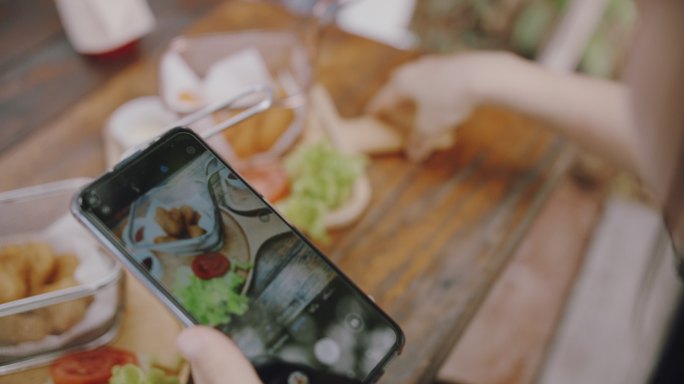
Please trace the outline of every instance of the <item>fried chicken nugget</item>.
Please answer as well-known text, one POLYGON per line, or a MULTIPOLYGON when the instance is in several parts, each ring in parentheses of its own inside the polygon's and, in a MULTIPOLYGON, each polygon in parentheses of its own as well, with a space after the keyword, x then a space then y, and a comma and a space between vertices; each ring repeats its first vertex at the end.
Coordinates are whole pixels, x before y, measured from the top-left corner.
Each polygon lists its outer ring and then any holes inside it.
POLYGON ((189 228, 198 224, 201 217, 201 215, 191 207, 187 205, 180 206, 180 209, 181 214, 183 223, 186 228, 189 228))
POLYGON ((5 270, 0 264, 0 304, 23 298, 28 295, 28 285, 21 276, 17 274, 12 270, 5 270))
POLYGON ((28 277, 29 291, 29 295, 33 295, 38 293, 43 285, 47 284, 55 271, 57 264, 56 256, 52 251, 49 245, 42 243, 32 243, 24 246, 24 254, 29 263, 29 272, 28 277))
POLYGON ((25 256, 23 249, 24 247, 16 245, 10 245, 0 249, 0 269, 19 275, 22 279, 27 278, 30 266, 29 262, 25 256))
POLYGON ((195 225, 187 228, 188 235, 192 238, 195 238, 203 235, 207 232, 204 229, 197 225, 195 225))
POLYGON ((176 207, 173 207, 169 212, 169 214, 171 218, 173 221, 179 223, 182 227, 182 217, 180 209, 176 207))
POLYGON ((178 238, 170 236, 159 236, 154 238, 154 244, 159 244, 163 243, 172 242, 179 240, 178 238))
POLYGON ((50 334, 52 327, 48 319, 40 313, 34 312, 18 314, 4 317, 0 317, 0 344, 13 344, 30 341, 38 341, 50 334))
MULTIPOLYGON (((88 306, 92 300, 92 297, 87 297, 56 304, 43 309, 45 316, 49 321, 50 325, 50 333, 55 334, 61 334, 72 327, 83 319, 88 306)), ((45 287, 41 293, 45 293, 63 289, 78 285, 78 282, 72 277, 67 277, 45 287)))
POLYGON ((180 211, 176 209, 176 213, 172 214, 173 210, 170 212, 161 207, 157 207, 155 213, 155 220, 166 234, 173 237, 180 237, 182 230, 183 230, 182 221, 180 217, 180 211), (173 217, 176 216, 176 219, 173 217))
POLYGON ((29 292, 29 287, 27 280, 29 269, 29 265, 27 259, 23 256, 22 247, 12 245, 0 249, 0 303, 16 300, 27 296, 29 292))
MULTIPOLYGON (((24 245, 10 246, 0 249, 0 303, 20 299, 25 297, 64 289, 78 284, 73 275, 79 263, 78 258, 72 254, 55 255, 48 244, 40 243, 32 243, 24 245)), ((70 301, 27 313, 0 318, 0 343, 15 343, 40 340, 49 334, 59 334, 69 329, 82 320, 92 299, 88 297, 70 301)))
POLYGON ((69 277, 73 277, 75 272, 79 265, 79 260, 77 256, 72 253, 68 253, 57 255, 56 260, 56 266, 53 274, 48 282, 56 282, 69 277))

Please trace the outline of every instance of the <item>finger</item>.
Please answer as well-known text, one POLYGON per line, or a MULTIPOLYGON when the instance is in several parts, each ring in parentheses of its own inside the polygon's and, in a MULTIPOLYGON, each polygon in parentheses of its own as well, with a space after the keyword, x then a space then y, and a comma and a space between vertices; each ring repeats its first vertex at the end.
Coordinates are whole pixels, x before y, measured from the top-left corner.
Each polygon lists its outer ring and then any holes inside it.
POLYGON ((211 328, 200 326, 185 329, 177 338, 177 346, 181 354, 190 362, 194 379, 197 384, 256 384, 261 383, 251 365, 235 344, 223 334, 211 328))
POLYGON ((452 133, 455 126, 454 122, 461 122, 463 113, 456 110, 449 111, 443 107, 434 108, 428 105, 423 105, 419 107, 416 115, 415 126, 408 139, 407 146, 407 154, 410 160, 417 162, 421 162, 427 159, 431 153, 437 150, 446 148, 453 144, 453 137, 452 133))
POLYGON ((406 97, 400 89, 396 81, 396 78, 391 78, 389 82, 384 85, 376 94, 367 105, 366 110, 371 113, 375 113, 392 107, 405 99, 406 97))
POLYGON ((418 163, 426 161, 435 149, 428 138, 424 137, 419 137, 412 135, 409 139, 408 144, 406 148, 406 155, 410 161, 418 163))
POLYGON ((368 103, 367 110, 372 113, 378 112, 384 109, 388 109, 406 100, 413 99, 414 95, 412 93, 417 83, 420 79, 421 71, 419 66, 415 62, 404 65, 393 72, 388 82, 378 91, 373 99, 368 103))
POLYGON ((423 105, 418 108, 414 124, 414 128, 409 136, 407 143, 407 154, 410 160, 416 162, 421 162, 427 159, 431 153, 435 150, 434 136, 438 135, 440 130, 438 126, 439 123, 436 117, 441 111, 432 109, 428 106, 423 105))
POLYGON ((409 137, 409 144, 406 149, 406 153, 409 159, 414 162, 421 162, 427 160, 432 153, 438 150, 442 150, 452 146, 454 143, 454 137, 453 132, 444 132, 438 135, 424 136, 417 135, 409 137))

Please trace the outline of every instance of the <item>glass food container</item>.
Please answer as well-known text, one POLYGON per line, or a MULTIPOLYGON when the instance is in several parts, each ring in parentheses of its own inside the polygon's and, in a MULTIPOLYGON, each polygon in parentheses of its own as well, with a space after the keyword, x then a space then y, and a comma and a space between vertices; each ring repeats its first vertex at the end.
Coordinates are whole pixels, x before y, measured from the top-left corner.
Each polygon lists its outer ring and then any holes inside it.
POLYGON ((46 277, 37 294, 0 303, 0 375, 23 370, 36 366, 47 364, 66 352, 100 346, 112 340, 118 332, 124 301, 124 274, 121 266, 105 253, 94 238, 71 216, 69 211, 72 195, 90 179, 70 179, 63 181, 0 193, 0 273, 5 273, 4 286, 6 299, 12 283, 7 275, 21 258, 32 259, 30 268, 25 274, 33 287, 34 273, 38 273, 46 265, 53 265, 52 276, 46 277), (39 247, 43 253, 51 253, 53 260, 63 260, 46 262, 44 258, 38 262, 29 253, 30 247, 39 247), (67 259, 73 260, 69 275, 60 276, 60 269, 67 259), (73 279, 62 288, 55 279, 73 279))
MULTIPOLYGON (((233 164, 247 164, 277 158, 289 150, 303 130, 308 108, 308 95, 313 77, 309 54, 302 40, 294 31, 282 29, 267 30, 253 30, 182 36, 173 40, 160 60, 159 71, 160 96, 169 109, 182 115, 194 111, 208 103, 230 98, 246 87, 258 84, 266 86, 273 93, 273 103, 270 109, 257 117, 236 125, 209 141, 217 152, 233 164)), ((219 113, 212 115, 208 121, 201 121, 193 128, 202 134, 202 125, 212 125, 226 116, 219 113)))
POLYGON ((141 250, 185 255, 202 253, 219 249, 223 242, 222 227, 218 208, 209 197, 209 193, 207 183, 201 180, 195 180, 187 183, 183 189, 175 188, 170 184, 161 186, 151 190, 142 197, 134 202, 129 214, 129 224, 124 231, 124 242, 130 248, 135 250, 134 254, 141 250), (160 223, 159 211, 165 211, 168 215, 173 209, 178 210, 188 209, 199 217, 196 225, 204 232, 196 236, 184 236, 176 238, 165 232, 160 223), (157 241, 161 238, 166 240, 162 242, 157 241))

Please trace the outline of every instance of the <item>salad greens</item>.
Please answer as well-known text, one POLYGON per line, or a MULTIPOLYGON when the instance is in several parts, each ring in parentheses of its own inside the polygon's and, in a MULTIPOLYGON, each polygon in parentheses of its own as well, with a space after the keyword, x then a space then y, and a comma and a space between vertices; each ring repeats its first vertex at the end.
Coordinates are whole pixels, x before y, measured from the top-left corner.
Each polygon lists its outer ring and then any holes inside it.
POLYGON ((151 368, 146 374, 139 366, 132 364, 128 364, 121 366, 114 366, 112 369, 112 375, 109 381, 109 384, 180 384, 178 377, 166 375, 162 370, 156 368, 151 368))
POLYGON ((206 280, 201 279, 194 275, 190 276, 188 284, 181 287, 177 290, 177 294, 190 313, 202 324, 213 325, 225 324, 229 323, 232 315, 244 315, 248 309, 249 299, 239 292, 245 283, 245 277, 238 273, 237 269, 246 270, 252 267, 251 263, 243 263, 233 262, 230 271, 223 276, 206 280))
POLYGON ((286 159, 285 168, 291 180, 291 193, 282 205, 284 215, 300 228, 316 239, 326 241, 328 237, 325 226, 325 218, 327 213, 342 204, 350 195, 355 182, 362 175, 366 162, 365 156, 343 153, 333 148, 328 142, 320 142, 315 144, 305 145, 299 148, 286 159))

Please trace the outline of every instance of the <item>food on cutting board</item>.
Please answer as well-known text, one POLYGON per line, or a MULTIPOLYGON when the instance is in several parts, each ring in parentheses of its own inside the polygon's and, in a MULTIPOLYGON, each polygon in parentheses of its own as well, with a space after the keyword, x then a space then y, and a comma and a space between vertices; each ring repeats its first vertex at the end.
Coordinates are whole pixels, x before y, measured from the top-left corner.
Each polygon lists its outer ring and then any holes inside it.
POLYGON ((285 167, 291 181, 290 186, 291 194, 279 205, 284 215, 296 225, 314 238, 323 241, 328 239, 326 227, 326 216, 337 208, 346 204, 349 199, 358 197, 353 194, 355 184, 363 174, 366 162, 366 158, 362 155, 343 153, 337 150, 325 141, 314 144, 304 145, 295 150, 285 161, 285 167))
MULTIPOLYGON (((301 230, 317 240, 326 241, 328 237, 327 229, 345 226, 352 222, 364 211, 371 194, 370 187, 364 175, 366 156, 342 152, 325 141, 314 143, 302 144, 283 159, 274 159, 238 169, 241 176, 258 192, 271 203, 275 203, 280 212, 301 230)), ((232 199, 238 206, 240 201, 236 194, 232 199)), ((234 188, 239 193, 243 193, 242 189, 234 188)), ((228 186, 232 182, 227 180, 228 186)), ((233 193, 231 188, 228 193, 233 193)))
POLYGON ((145 369, 140 366, 139 359, 130 351, 112 347, 102 347, 97 349, 72 353, 59 358, 51 365, 50 370, 51 377, 54 384, 179 384, 181 380, 177 377, 178 369, 172 372, 166 367, 158 367, 153 365, 145 369))
MULTIPOLYGON (((391 128, 400 139, 401 147, 405 150, 409 150, 408 146, 412 145, 409 139, 416 129, 416 104, 412 101, 403 101, 394 106, 393 108, 377 112, 375 117, 380 124, 391 128)), ((447 130, 439 134, 439 138, 435 150, 447 149, 453 146, 456 141, 456 130, 447 130)), ((353 140, 362 140, 362 135, 358 132, 350 134, 353 140)))
MULTIPOLYGON (((37 242, 19 245, 9 245, 0 249, 0 303, 4 303, 75 286, 79 284, 75 278, 74 273, 79 264, 78 258, 72 254, 56 254, 48 244, 37 242)), ((82 320, 90 303, 93 298, 81 298, 10 316, 0 317, 0 343, 16 343, 28 341, 37 341, 51 334, 57 335, 65 332, 82 320)))
MULTIPOLYGON (((197 65, 197 55, 186 55, 171 49, 164 54, 160 61, 160 92, 162 97, 171 110, 180 113, 187 113, 192 112, 203 106, 218 102, 225 101, 237 96, 246 89, 256 84, 273 85, 274 81, 267 65, 259 50, 251 47, 229 53, 222 57, 216 57, 215 52, 211 55, 217 58, 208 67, 204 64, 197 65)), ((186 41, 180 45, 192 44, 191 41, 186 41)))
MULTIPOLYGON (((372 155, 377 154, 387 154, 401 152, 405 145, 411 128, 401 125, 393 126, 391 121, 386 123, 378 118, 368 115, 364 115, 351 118, 344 118, 340 116, 329 93, 320 83, 312 88, 310 95, 311 105, 314 115, 309 118, 305 140, 316 142, 324 134, 330 137, 337 147, 346 149, 347 151, 372 155)), ((408 122, 414 118, 410 116, 408 122)))
MULTIPOLYGON (((198 225, 202 215, 187 204, 182 206, 173 208, 169 210, 157 206, 155 213, 155 220, 166 234, 165 236, 158 236, 153 239, 155 244, 170 242, 179 240, 199 237, 205 234, 206 230, 198 225)), ((136 239, 143 239, 142 234, 136 234, 136 239)))
POLYGON ((277 203, 286 197, 290 192, 290 179, 285 169, 279 160, 275 159, 273 161, 261 162, 257 165, 241 168, 240 173, 243 178, 266 199, 272 203, 277 203))

